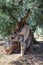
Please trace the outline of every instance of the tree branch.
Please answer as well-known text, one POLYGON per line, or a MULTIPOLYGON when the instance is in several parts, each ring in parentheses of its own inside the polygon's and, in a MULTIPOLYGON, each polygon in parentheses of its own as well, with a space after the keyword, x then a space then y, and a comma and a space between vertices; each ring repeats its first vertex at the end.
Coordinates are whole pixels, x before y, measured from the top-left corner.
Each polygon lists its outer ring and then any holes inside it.
POLYGON ((23 18, 21 18, 20 22, 18 21, 16 17, 12 14, 12 11, 9 12, 11 17, 11 18, 15 19, 17 23, 19 28, 24 24, 25 24, 27 19, 30 15, 31 11, 30 13, 30 8, 27 12, 25 17, 23 18))
POLYGON ((29 11, 31 10, 28 10, 25 17, 21 19, 21 20, 18 26, 20 27, 21 26, 25 23, 26 23, 27 18, 29 17, 31 12, 29 11))

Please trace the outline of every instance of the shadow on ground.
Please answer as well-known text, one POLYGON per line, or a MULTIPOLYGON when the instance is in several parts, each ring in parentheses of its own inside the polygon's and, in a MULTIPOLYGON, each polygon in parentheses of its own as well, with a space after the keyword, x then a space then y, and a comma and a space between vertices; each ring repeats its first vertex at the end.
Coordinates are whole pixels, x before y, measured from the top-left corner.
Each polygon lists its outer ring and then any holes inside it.
POLYGON ((42 41, 38 44, 33 46, 33 50, 32 51, 28 51, 30 50, 28 49, 23 57, 20 57, 17 61, 13 61, 9 64, 14 65, 43 65, 43 41, 42 41))

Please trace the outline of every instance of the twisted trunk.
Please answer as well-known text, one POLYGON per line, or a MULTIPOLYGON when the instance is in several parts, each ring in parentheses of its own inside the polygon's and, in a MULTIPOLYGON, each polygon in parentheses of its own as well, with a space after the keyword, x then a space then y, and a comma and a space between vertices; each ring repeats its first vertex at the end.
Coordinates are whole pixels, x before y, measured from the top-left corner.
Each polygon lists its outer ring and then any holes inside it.
POLYGON ((20 24, 18 21, 15 17, 16 16, 14 16, 11 14, 10 14, 13 19, 14 17, 17 22, 17 26, 19 27, 17 31, 16 30, 16 35, 14 32, 11 36, 11 39, 9 43, 9 44, 13 44, 7 48, 5 48, 5 51, 9 54, 13 53, 11 52, 13 51, 17 49, 18 49, 18 48, 21 44, 21 54, 23 55, 25 51, 30 45, 30 44, 33 45, 31 44, 36 43, 36 41, 32 32, 29 26, 30 25, 25 24, 27 19, 28 18, 30 14, 29 15, 29 11, 28 9, 26 16, 25 17, 21 19, 20 24), (21 31, 20 30, 23 25, 23 27, 21 31), (19 45, 19 43, 20 43, 20 44, 19 45), (16 44, 16 45, 15 46, 15 44, 16 44), (16 48, 15 49, 15 47, 16 47, 16 48))

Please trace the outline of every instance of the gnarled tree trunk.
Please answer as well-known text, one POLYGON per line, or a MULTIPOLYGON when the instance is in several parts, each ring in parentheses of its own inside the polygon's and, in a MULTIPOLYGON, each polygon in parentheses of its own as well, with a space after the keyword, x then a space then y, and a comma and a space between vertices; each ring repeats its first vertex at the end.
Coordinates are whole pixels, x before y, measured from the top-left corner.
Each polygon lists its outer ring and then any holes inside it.
MULTIPOLYGON (((14 51, 18 49, 19 51, 20 49, 21 55, 24 55, 26 49, 32 46, 33 43, 36 43, 36 41, 31 31, 30 27, 26 24, 25 24, 21 31, 20 31, 15 34, 11 35, 11 40, 10 40, 8 45, 5 49, 5 52, 6 50, 7 54, 10 54, 14 51)), ((6 42, 6 44, 7 44, 7 43, 6 42)))
POLYGON ((20 24, 15 17, 11 14, 11 17, 12 15, 14 19, 15 18, 18 24, 17 25, 17 29, 16 34, 14 33, 12 33, 11 38, 11 40, 7 43, 4 44, 8 44, 8 45, 5 49, 5 51, 9 54, 13 53, 11 52, 14 51, 19 48, 21 51, 21 55, 24 55, 25 50, 31 45, 29 44, 33 45, 31 44, 36 43, 36 41, 31 30, 29 26, 26 22, 27 18, 29 17, 29 13, 28 12, 30 11, 28 11, 25 17, 21 19, 21 20, 20 24), (10 44, 11 45, 9 45, 9 44, 10 44))

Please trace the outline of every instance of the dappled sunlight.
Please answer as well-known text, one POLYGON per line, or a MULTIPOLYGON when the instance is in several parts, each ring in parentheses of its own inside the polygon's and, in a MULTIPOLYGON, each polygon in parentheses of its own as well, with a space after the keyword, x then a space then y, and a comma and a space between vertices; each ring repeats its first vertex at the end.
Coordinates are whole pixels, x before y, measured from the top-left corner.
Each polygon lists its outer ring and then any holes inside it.
POLYGON ((5 49, 1 46, 0 45, 1 50, 0 48, 0 52, 3 52, 3 53, 0 54, 0 64, 13 65, 32 65, 30 64, 35 65, 43 65, 43 41, 42 43, 40 42, 39 44, 33 45, 33 50, 30 51, 29 49, 27 50, 26 51, 24 56, 21 56, 21 54, 16 54, 14 53, 10 55, 5 54, 3 51, 5 49))

